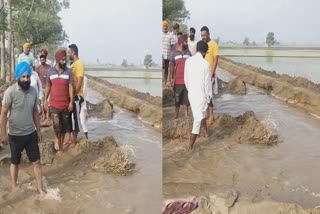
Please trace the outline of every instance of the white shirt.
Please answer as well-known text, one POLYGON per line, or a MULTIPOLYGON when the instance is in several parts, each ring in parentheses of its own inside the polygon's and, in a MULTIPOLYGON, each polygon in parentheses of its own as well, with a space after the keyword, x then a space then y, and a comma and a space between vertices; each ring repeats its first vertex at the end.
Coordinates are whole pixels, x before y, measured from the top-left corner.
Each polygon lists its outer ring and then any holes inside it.
POLYGON ((191 42, 190 37, 188 37, 188 47, 193 57, 196 53, 196 50, 198 41, 195 37, 194 41, 192 41, 191 42))
POLYGON ((29 63, 29 59, 32 59, 32 63, 34 61, 34 57, 32 53, 30 51, 28 55, 27 56, 24 52, 22 53, 18 56, 17 64, 18 63, 19 63, 23 61, 25 61, 29 63))
POLYGON ((194 118, 198 120, 202 120, 205 116, 206 111, 209 103, 212 96, 212 91, 210 75, 209 63, 204 59, 202 55, 198 52, 193 56, 187 59, 185 63, 184 77, 185 85, 188 91, 188 96, 193 114, 194 118))
POLYGON ((43 90, 41 82, 37 72, 34 71, 33 70, 30 78, 31 79, 31 83, 30 85, 34 87, 36 89, 39 101, 40 100, 44 99, 43 98, 43 90))

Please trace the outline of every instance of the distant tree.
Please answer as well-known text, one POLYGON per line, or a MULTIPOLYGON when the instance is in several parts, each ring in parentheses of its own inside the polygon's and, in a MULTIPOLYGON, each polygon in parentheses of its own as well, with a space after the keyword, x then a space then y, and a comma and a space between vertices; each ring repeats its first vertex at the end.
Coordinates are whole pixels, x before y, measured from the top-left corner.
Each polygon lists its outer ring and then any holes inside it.
POLYGON ((252 44, 254 46, 256 46, 257 45, 255 41, 253 41, 252 44))
POLYGON ((151 54, 147 54, 144 59, 144 64, 147 68, 151 67, 153 63, 152 56, 151 54))
POLYGON ((128 67, 128 63, 126 59, 123 59, 121 66, 124 67, 128 67))
POLYGON ((162 2, 163 14, 163 18, 164 20, 168 20, 172 22, 182 22, 187 19, 189 19, 190 14, 188 10, 185 8, 185 4, 184 0, 163 0, 162 2))
POLYGON ((134 63, 130 63, 129 67, 135 67, 135 64, 134 63))
POLYGON ((266 39, 266 43, 268 46, 269 47, 270 47, 275 44, 275 40, 276 42, 274 35, 274 33, 273 32, 269 32, 267 35, 266 39))
POLYGON ((243 40, 243 45, 248 46, 250 45, 250 42, 248 37, 245 37, 244 42, 243 40))

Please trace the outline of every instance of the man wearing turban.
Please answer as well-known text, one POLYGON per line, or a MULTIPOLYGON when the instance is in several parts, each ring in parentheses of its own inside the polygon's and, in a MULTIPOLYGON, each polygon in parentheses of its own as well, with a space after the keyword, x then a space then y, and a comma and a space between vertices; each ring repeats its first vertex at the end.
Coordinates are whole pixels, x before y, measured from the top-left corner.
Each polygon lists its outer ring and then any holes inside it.
POLYGON ((18 168, 20 161, 22 151, 25 150, 29 159, 33 164, 35 176, 36 177, 37 189, 42 197, 47 193, 43 190, 42 177, 42 172, 40 160, 40 154, 38 144, 38 142, 42 142, 40 127, 39 113, 37 108, 38 102, 38 98, 37 93, 34 87, 30 87, 30 78, 32 70, 27 62, 23 61, 16 66, 15 75, 17 83, 12 85, 5 91, 1 111, 1 144, 10 144, 11 156, 11 164, 10 168, 12 191, 16 191, 17 189, 18 168), (8 130, 7 127, 7 122, 8 124, 8 130))
POLYGON ((48 98, 50 94, 50 111, 53 123, 53 127, 55 135, 55 148, 58 150, 57 155, 60 156, 63 154, 63 143, 66 132, 70 132, 69 117, 70 112, 72 112, 73 108, 74 99, 73 78, 71 70, 66 67, 66 50, 58 50, 55 55, 56 65, 50 69, 45 90, 45 94, 44 105, 47 110, 48 108, 48 98))
POLYGON ((31 52, 31 44, 27 42, 28 43, 24 43, 23 46, 23 51, 18 57, 18 58, 17 62, 19 63, 23 61, 34 61, 34 57, 32 53, 31 52))
POLYGON ((162 56, 164 72, 163 77, 164 84, 166 85, 168 77, 169 62, 171 57, 171 35, 168 30, 168 23, 165 19, 162 23, 162 31, 163 29, 162 38, 162 56))

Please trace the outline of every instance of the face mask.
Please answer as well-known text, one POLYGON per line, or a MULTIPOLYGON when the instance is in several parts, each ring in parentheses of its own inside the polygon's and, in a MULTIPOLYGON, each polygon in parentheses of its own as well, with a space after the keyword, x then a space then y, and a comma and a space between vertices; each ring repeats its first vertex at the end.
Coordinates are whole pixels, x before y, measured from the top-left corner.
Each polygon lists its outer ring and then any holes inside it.
POLYGON ((66 63, 63 64, 59 63, 59 66, 63 71, 66 67, 66 63))
POLYGON ((30 87, 31 81, 22 81, 18 80, 18 85, 24 90, 28 90, 30 87))

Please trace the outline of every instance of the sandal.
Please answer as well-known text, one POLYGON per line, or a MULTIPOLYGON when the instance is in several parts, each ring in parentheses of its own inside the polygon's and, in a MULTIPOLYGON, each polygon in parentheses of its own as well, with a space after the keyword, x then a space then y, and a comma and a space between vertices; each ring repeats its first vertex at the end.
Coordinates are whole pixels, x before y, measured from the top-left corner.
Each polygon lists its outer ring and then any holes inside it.
POLYGON ((176 201, 172 202, 168 204, 163 212, 163 214, 173 214, 177 211, 183 206, 183 202, 179 201, 176 201))
POLYGON ((198 205, 198 202, 197 204, 196 199, 192 199, 194 200, 190 202, 184 202, 181 208, 176 212, 173 214, 189 214, 196 209, 197 209, 198 205))

